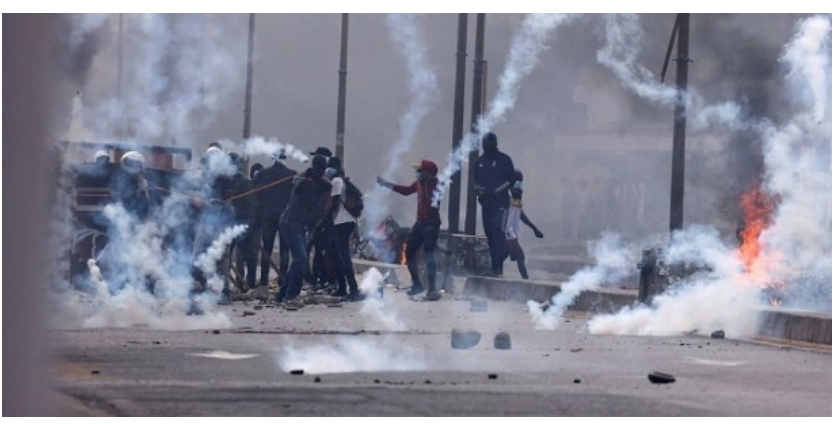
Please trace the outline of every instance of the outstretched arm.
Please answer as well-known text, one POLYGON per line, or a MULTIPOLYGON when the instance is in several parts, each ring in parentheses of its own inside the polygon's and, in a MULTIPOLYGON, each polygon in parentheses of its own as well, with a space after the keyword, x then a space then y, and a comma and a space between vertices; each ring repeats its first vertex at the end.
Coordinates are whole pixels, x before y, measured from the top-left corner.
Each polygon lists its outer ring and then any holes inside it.
POLYGON ((520 218, 522 222, 533 230, 536 237, 539 238, 543 238, 544 236, 542 232, 537 228, 527 216, 523 210, 522 210, 520 218))
POLYGON ((390 182, 380 177, 377 177, 377 184, 381 186, 389 189, 403 195, 407 196, 417 192, 417 181, 408 186, 398 185, 390 182))

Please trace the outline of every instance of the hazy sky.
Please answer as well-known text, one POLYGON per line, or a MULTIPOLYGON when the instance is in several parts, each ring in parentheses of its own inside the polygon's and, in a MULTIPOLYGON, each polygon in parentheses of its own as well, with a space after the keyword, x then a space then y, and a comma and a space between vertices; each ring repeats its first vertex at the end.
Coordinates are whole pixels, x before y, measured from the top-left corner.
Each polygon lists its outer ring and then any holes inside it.
MULTIPOLYGON (((529 69, 515 81, 512 100, 491 129, 499 135, 499 145, 527 175, 528 210, 545 232, 572 239, 595 238, 604 227, 633 231, 660 230, 667 228, 672 130, 672 106, 640 97, 600 56, 615 26, 625 25, 596 14, 577 17, 543 30, 529 69), (587 197, 589 186, 605 198, 621 197, 620 203, 640 198, 639 205, 608 205, 628 211, 584 214, 580 224, 575 207, 599 201, 587 197)), ((109 139, 128 126, 138 142, 192 147, 198 155, 214 140, 241 142, 243 133, 248 14, 152 16, 127 14, 121 15, 70 15, 61 45, 63 96, 55 137, 74 139, 109 139), (70 128, 72 94, 83 92, 83 119, 70 128), (122 56, 121 88, 119 92, 119 50, 122 56)), ((451 154, 458 27, 458 14, 419 14, 391 25, 386 14, 349 14, 344 160, 349 175, 366 191, 372 191, 374 178, 380 174, 404 183, 414 178, 409 164, 428 157, 446 168, 451 154)), ((257 14, 255 24, 251 135, 291 144, 307 152, 320 145, 335 149, 341 31, 341 14, 257 14)), ((693 14, 691 19, 689 85, 707 103, 738 102, 750 115, 782 119, 784 95, 774 88, 781 51, 801 15, 769 14, 693 14)), ((685 221, 714 223, 731 231, 739 215, 735 204, 741 190, 747 189, 762 170, 755 143, 742 132, 723 132, 715 127, 699 128, 689 125, 685 221)), ((675 14, 643 14, 613 59, 640 70, 630 76, 658 84, 675 14)), ((487 72, 485 99, 488 109, 498 95, 524 15, 486 14, 483 49, 487 72)), ((468 14, 464 128, 470 129, 476 14, 468 14)), ((413 201, 395 197, 386 206, 404 226, 413 220, 413 201)), ((665 78, 667 88, 675 83, 675 63, 670 63, 665 78)), ((265 157, 255 155, 252 161, 266 161, 265 157)))

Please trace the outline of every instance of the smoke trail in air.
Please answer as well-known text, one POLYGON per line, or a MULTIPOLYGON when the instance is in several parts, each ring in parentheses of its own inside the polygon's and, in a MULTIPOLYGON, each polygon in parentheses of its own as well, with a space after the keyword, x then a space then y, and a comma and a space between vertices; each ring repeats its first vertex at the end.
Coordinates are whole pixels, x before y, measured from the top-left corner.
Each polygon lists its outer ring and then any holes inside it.
MULTIPOLYGON (((387 157, 387 165, 381 176, 389 180, 402 165, 402 156, 410 150, 415 141, 415 136, 421 124, 430 111, 440 103, 440 91, 434 70, 428 65, 427 50, 424 37, 419 28, 418 15, 408 14, 390 14, 386 16, 387 27, 397 51, 403 55, 408 75, 408 93, 409 103, 405 112, 399 121, 399 135, 387 157)), ((366 237, 374 237, 376 229, 390 212, 384 198, 391 192, 375 184, 373 188, 365 194, 366 200, 364 214, 366 237)))
MULTIPOLYGON (((752 129, 761 141, 764 165, 762 190, 776 201, 769 224, 753 242, 759 245, 758 254, 749 265, 739 260, 739 248, 722 240, 713 228, 692 227, 675 234, 664 259, 667 265, 695 265, 695 272, 685 273, 669 290, 654 298, 652 304, 626 309, 616 314, 597 317, 588 324, 592 333, 666 335, 689 331, 707 332, 721 329, 734 338, 755 334, 757 309, 770 304, 827 312, 831 312, 831 75, 831 16, 815 16, 798 21, 793 39, 787 44, 781 57, 785 72, 784 90, 791 102, 784 106, 791 116, 781 125, 762 118, 739 122, 725 121, 730 129, 752 129)), ((726 114, 725 118, 739 119, 740 114, 726 114)), ((703 110, 695 108, 696 117, 703 110)), ((727 110, 742 110, 738 107, 727 110)))
POLYGON ((537 302, 528 301, 527 306, 535 325, 536 329, 554 329, 558 324, 558 320, 582 292, 588 291, 607 286, 612 286, 635 273, 639 250, 632 246, 627 245, 619 236, 612 234, 605 234, 601 239, 590 244, 589 253, 595 258, 595 265, 585 267, 570 277, 568 281, 562 284, 559 293, 553 296, 545 310, 537 302))
POLYGON ((558 14, 531 14, 525 16, 520 28, 513 38, 506 66, 500 77, 498 91, 490 104, 487 113, 478 120, 476 131, 465 135, 458 148, 449 154, 448 163, 440 172, 438 176, 440 181, 437 188, 433 194, 433 205, 438 206, 450 184, 453 174, 458 171, 467 159, 470 152, 476 151, 479 147, 482 136, 491 130, 493 126, 502 121, 510 110, 514 107, 519 87, 524 77, 530 74, 538 62, 540 54, 548 48, 545 42, 551 31, 558 26, 574 17, 570 15, 558 14))
MULTIPOLYGON (((759 308, 771 304, 831 312, 831 306, 831 40, 831 16, 816 16, 798 21, 794 36, 781 57, 785 71, 785 89, 790 102, 784 106, 789 116, 781 126, 764 117, 748 117, 742 106, 727 102, 716 105, 703 104, 694 89, 690 89, 687 106, 694 117, 696 130, 707 123, 724 125, 730 131, 752 131, 759 139, 763 149, 764 165, 762 190, 776 201, 770 223, 753 242, 759 243, 758 255, 750 265, 743 261, 736 240, 724 240, 714 228, 695 225, 675 233, 667 248, 662 249, 660 261, 667 270, 671 286, 649 304, 625 308, 616 314, 596 316, 589 324, 589 330, 596 334, 672 335, 690 331, 709 332, 721 329, 734 338, 755 334, 759 308)), ((667 105, 673 96, 634 64, 636 44, 620 41, 640 35, 635 18, 626 14, 606 18, 607 42, 597 59, 610 68, 625 86, 645 100, 667 105)), ((560 315, 569 304, 571 296, 563 285, 563 293, 554 297, 553 307, 543 312, 535 302, 528 303, 538 328, 552 328, 555 322, 549 314, 560 315)), ((598 277, 586 268, 571 277, 567 288, 573 293, 594 287, 598 277)))

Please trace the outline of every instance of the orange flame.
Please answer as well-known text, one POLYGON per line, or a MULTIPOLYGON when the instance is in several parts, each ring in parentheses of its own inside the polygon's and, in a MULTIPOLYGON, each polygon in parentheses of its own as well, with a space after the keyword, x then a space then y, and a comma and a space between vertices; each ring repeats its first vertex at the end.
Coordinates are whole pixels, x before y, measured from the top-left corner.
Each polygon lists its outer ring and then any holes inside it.
POLYGON ((771 216, 775 207, 775 203, 773 197, 761 191, 759 187, 754 187, 742 195, 741 200, 741 207, 744 214, 744 226, 740 231, 739 235, 741 244, 738 251, 740 257, 749 272, 754 271, 753 267, 755 262, 761 255, 761 246, 759 242, 759 238, 761 234, 772 222, 771 216))
POLYGON ((407 265, 406 250, 406 243, 401 243, 400 256, 400 265, 407 265))

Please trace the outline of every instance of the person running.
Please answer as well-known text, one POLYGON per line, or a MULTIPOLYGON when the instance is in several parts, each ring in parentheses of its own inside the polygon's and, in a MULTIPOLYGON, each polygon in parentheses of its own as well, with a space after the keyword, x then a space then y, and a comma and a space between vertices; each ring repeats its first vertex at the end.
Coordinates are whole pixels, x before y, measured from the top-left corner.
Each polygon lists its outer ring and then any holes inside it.
POLYGON ((515 183, 510 187, 511 201, 505 230, 506 242, 506 254, 512 261, 516 261, 520 275, 524 280, 529 278, 526 266, 524 253, 518 239, 519 227, 519 223, 522 222, 533 230, 536 237, 540 239, 544 237, 543 233, 537 228, 527 216, 523 209, 522 197, 523 193, 523 173, 519 170, 515 170, 515 183))

